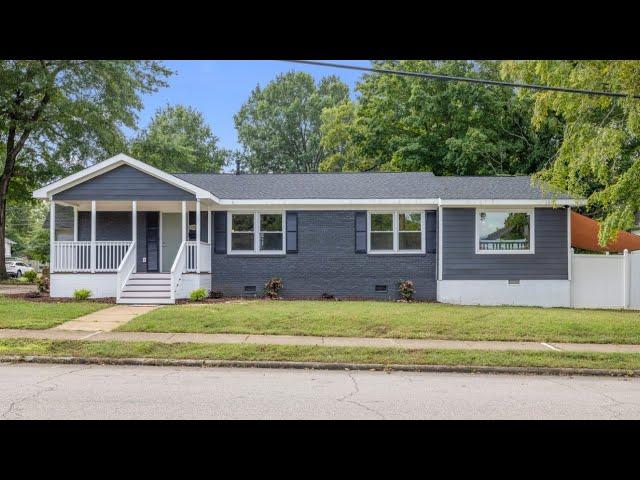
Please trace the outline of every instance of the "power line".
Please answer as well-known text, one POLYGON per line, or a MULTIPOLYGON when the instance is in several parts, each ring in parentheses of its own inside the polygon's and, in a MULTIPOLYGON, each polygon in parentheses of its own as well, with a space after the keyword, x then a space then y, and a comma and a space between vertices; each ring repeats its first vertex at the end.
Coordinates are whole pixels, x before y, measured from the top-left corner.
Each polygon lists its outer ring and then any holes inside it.
POLYGON ((328 62, 301 60, 285 60, 283 61, 294 63, 353 70, 376 73, 389 74, 400 76, 414 77, 445 81, 458 81, 470 83, 519 88, 543 91, 551 91, 598 96, 616 97, 640 99, 640 95, 612 92, 561 87, 532 84, 528 84, 464 77, 418 72, 413 72, 370 67, 366 67, 328 62))

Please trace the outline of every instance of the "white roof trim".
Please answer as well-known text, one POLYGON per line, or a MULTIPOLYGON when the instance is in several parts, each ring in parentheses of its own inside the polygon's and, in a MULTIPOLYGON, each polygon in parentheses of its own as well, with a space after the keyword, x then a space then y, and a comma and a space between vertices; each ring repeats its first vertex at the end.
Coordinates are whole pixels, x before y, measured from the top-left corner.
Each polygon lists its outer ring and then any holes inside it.
POLYGON ((257 205, 424 205, 455 206, 512 206, 569 206, 584 205, 585 201, 581 200, 567 199, 559 199, 555 200, 549 199, 514 200, 508 199, 478 199, 444 200, 437 198, 416 199, 412 198, 410 199, 266 199, 262 200, 258 199, 243 199, 239 200, 227 199, 221 199, 217 201, 220 205, 236 206, 249 205, 259 206, 257 205))
POLYGON ((572 199, 535 199, 530 200, 514 199, 456 199, 452 200, 440 200, 440 205, 452 207, 456 206, 460 207, 477 206, 578 206, 586 204, 586 200, 572 199))
POLYGON ((90 179, 107 172, 122 165, 128 165, 172 185, 194 194, 198 199, 209 199, 217 202, 219 200, 208 191, 176 177, 157 168, 135 159, 124 154, 119 154, 110 158, 39 189, 33 192, 33 197, 41 199, 50 199, 52 195, 58 193, 90 179))

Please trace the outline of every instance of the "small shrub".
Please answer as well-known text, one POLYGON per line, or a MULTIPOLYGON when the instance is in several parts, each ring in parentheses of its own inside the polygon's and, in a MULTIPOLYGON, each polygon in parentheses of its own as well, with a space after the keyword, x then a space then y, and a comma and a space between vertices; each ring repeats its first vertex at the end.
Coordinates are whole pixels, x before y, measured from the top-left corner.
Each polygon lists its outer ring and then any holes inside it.
POLYGON ((408 302, 412 301, 415 293, 415 289, 413 281, 409 280, 404 280, 399 282, 398 286, 398 290, 404 301, 408 302))
POLYGON ((49 292, 49 276, 43 273, 39 275, 38 275, 36 279, 36 284, 38 291, 40 294, 44 293, 49 292))
POLYGON ((189 296, 190 300, 195 302, 200 301, 206 298, 208 293, 206 289, 204 288, 199 288, 190 292, 189 296))
POLYGON ((209 295, 211 297, 209 298, 218 299, 223 298, 223 292, 221 291, 211 291, 209 295))
POLYGON ((325 292, 324 291, 321 295, 321 298, 325 300, 335 300, 335 296, 332 294, 325 292))
POLYGON ((283 288, 284 284, 282 278, 273 277, 265 284, 264 291, 266 297, 270 299, 276 299, 280 298, 279 293, 282 288, 283 288))
POLYGON ((91 296, 92 292, 88 289, 78 289, 74 291, 74 298, 77 300, 85 300, 89 298, 91 296))
POLYGON ((37 276, 37 273, 33 270, 29 270, 24 273, 23 276, 28 282, 32 283, 36 280, 37 276))

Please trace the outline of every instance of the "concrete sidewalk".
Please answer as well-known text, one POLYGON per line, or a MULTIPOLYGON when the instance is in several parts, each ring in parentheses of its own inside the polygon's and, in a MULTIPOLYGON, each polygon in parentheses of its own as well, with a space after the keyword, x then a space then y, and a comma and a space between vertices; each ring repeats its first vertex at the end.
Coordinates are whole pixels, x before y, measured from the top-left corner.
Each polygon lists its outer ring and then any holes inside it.
POLYGON ((113 330, 126 323, 138 316, 149 312, 159 307, 156 305, 118 305, 98 311, 66 322, 53 328, 52 330, 95 332, 107 332, 113 330))
POLYGON ((65 340, 114 341, 132 342, 143 341, 152 341, 164 343, 210 343, 280 345, 330 346, 339 347, 370 347, 420 349, 492 350, 496 351, 515 350, 585 352, 620 353, 640 353, 640 345, 602 344, 556 343, 489 341, 470 341, 384 338, 330 337, 271 335, 223 334, 181 333, 123 332, 79 330, 73 330, 56 328, 48 330, 32 330, 0 329, 0 338, 19 338, 65 340))

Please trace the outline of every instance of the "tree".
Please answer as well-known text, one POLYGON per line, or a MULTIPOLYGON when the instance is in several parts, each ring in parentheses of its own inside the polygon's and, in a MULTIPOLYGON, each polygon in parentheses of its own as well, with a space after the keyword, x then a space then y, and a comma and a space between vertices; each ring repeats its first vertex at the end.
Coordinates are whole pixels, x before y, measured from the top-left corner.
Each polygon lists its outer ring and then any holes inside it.
POLYGON ((31 190, 42 184, 81 168, 97 157, 116 153, 124 149, 125 141, 121 126, 135 128, 136 120, 135 112, 142 107, 140 96, 167 84, 163 81, 171 72, 159 63, 152 61, 6 61, 0 61, 0 156, 2 160, 0 180, 0 278, 6 278, 4 247, 7 200, 26 201, 31 199, 31 190))
MULTIPOLYGON (((552 157, 559 140, 558 121, 550 119, 544 129, 536 130, 531 127, 530 100, 519 98, 512 89, 460 82, 449 82, 383 74, 366 74, 356 87, 360 95, 355 101, 347 101, 322 113, 322 145, 330 152, 320 169, 328 171, 390 170, 407 171, 432 171, 438 175, 475 175, 524 174, 534 172, 552 157)), ((499 79, 499 63, 491 61, 379 61, 372 64, 382 68, 480 78, 499 79)))
MULTIPOLYGON (((563 140, 553 161, 535 177, 539 180, 545 181, 558 188, 588 199, 587 211, 602 222, 599 234, 599 243, 604 246, 617 235, 618 230, 632 228, 635 213, 640 210, 640 100, 629 97, 621 98, 582 95, 547 91, 533 92, 523 90, 520 96, 533 99, 533 125, 537 127, 545 124, 550 116, 561 116, 565 122, 563 140)), ((506 62, 503 66, 503 75, 507 78, 533 83, 574 88, 640 94, 640 61, 527 61, 523 62, 506 62)))
POLYGON ((259 85, 253 90, 248 100, 234 117, 239 140, 246 150, 246 160, 250 170, 254 172, 315 172, 326 156, 328 151, 320 143, 320 116, 323 109, 335 106, 345 101, 349 94, 348 87, 335 76, 324 77, 316 84, 310 74, 301 72, 290 72, 278 76, 263 89, 259 85))
POLYGON ((206 124, 203 114, 189 106, 178 105, 168 106, 157 110, 148 127, 137 137, 131 142, 130 149, 132 156, 168 172, 219 172, 224 164, 229 153, 217 147, 218 138, 212 132, 210 127, 206 124))

